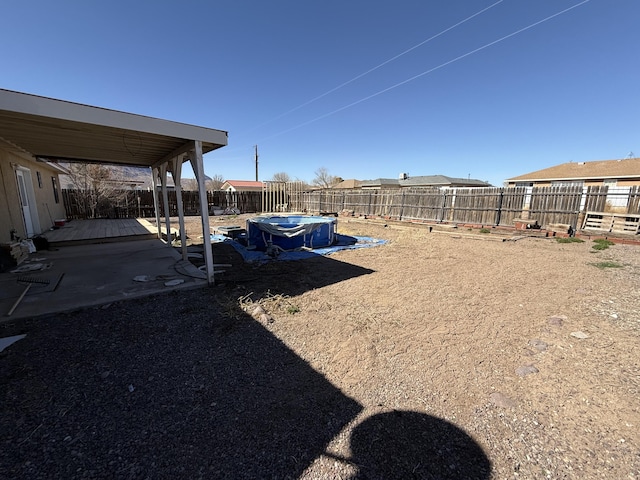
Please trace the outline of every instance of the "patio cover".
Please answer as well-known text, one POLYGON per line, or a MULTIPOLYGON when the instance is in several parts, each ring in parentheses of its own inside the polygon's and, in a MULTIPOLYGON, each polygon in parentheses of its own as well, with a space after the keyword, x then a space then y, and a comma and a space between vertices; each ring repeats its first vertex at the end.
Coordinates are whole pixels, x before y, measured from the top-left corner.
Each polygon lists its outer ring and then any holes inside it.
MULTIPOLYGON (((17 148, 33 156, 40 161, 55 161, 98 163, 147 167, 151 168, 155 187, 160 182, 166 214, 166 229, 170 231, 167 190, 167 172, 172 174, 176 190, 180 191, 181 166, 184 161, 190 160, 199 188, 207 276, 209 283, 214 283, 213 260, 210 245, 210 234, 203 162, 203 154, 227 145, 227 132, 223 131, 54 99, 8 90, 0 89, 0 137, 17 148)), ((186 243, 181 195, 177 195, 184 258, 187 258, 186 243)), ((161 238, 157 188, 153 188, 159 237, 161 238)))

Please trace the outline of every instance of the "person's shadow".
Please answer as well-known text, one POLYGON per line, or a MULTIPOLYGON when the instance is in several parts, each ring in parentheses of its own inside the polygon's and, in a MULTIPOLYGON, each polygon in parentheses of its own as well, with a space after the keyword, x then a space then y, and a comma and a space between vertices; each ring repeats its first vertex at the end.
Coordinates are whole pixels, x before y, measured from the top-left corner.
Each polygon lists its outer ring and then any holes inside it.
POLYGON ((366 419, 355 428, 351 436, 351 445, 352 457, 348 460, 359 469, 350 480, 401 479, 476 479, 481 480, 488 479, 491 474, 491 463, 481 447, 465 432, 451 423, 435 417, 417 412, 396 410, 391 412, 375 415, 366 419))

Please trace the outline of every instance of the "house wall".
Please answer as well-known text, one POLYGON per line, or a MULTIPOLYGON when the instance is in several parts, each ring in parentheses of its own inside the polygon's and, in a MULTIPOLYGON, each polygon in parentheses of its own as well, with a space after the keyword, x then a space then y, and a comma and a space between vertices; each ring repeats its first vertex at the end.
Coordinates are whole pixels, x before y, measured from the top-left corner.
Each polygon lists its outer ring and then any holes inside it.
MULTIPOLYGON (((640 186, 640 177, 633 179, 618 179, 616 186, 623 187, 640 186)), ((584 186, 604 186, 603 180, 584 180, 584 186)), ((552 187, 552 181, 537 181, 533 182, 533 186, 538 187, 552 187)), ((507 186, 509 187, 513 187, 521 183, 528 183, 526 182, 509 182, 507 186)))
POLYGON ((17 169, 28 169, 33 193, 33 203, 32 207, 35 211, 35 234, 39 234, 53 226, 53 220, 65 218, 65 211, 60 190, 60 184, 57 170, 50 167, 45 163, 37 162, 27 154, 13 150, 4 144, 0 142, 0 242, 9 242, 11 238, 11 230, 15 230, 18 237, 26 238, 26 230, 18 190, 16 174, 17 169), (58 200, 55 199, 52 178, 56 182, 58 190, 58 200))
POLYGON ((633 179, 626 179, 622 180, 622 179, 618 180, 617 185, 619 187, 621 187, 640 186, 640 176, 639 178, 633 179))

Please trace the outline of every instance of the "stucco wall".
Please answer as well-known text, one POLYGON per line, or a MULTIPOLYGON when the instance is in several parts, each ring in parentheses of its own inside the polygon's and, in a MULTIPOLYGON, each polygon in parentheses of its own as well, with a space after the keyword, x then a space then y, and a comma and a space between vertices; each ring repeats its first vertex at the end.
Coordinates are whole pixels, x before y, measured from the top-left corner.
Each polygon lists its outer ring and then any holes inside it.
MULTIPOLYGON (((633 179, 617 179, 617 186, 619 187, 640 186, 640 177, 633 179)), ((584 180, 584 186, 603 186, 603 180, 584 180)), ((552 186, 552 181, 537 181, 533 183, 535 187, 548 187, 552 186)), ((515 187, 517 182, 512 182, 508 184, 508 187, 515 187)))
POLYGON ((59 184, 58 171, 52 168, 45 163, 37 162, 27 154, 13 150, 0 142, 0 242, 9 242, 11 238, 11 230, 14 229, 19 237, 26 238, 26 231, 18 191, 16 175, 16 169, 20 168, 27 174, 26 178, 30 177, 33 191, 32 207, 35 211, 36 220, 34 224, 36 235, 51 228, 55 219, 65 218, 65 212, 59 184), (52 178, 56 181, 58 189, 58 201, 56 202, 52 178))

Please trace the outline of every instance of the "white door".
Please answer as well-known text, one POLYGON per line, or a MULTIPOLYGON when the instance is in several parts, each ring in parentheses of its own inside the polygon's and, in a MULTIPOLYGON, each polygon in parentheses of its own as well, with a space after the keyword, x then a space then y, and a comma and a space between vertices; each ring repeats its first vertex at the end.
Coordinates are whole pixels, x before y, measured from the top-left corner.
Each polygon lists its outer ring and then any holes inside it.
POLYGON ((23 214, 26 230, 27 237, 31 237, 35 234, 34 230, 28 191, 24 173, 24 171, 20 170, 16 170, 17 179, 18 183, 18 187, 23 214))

